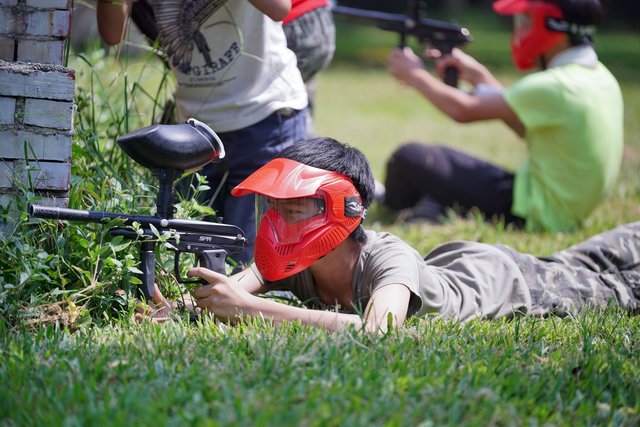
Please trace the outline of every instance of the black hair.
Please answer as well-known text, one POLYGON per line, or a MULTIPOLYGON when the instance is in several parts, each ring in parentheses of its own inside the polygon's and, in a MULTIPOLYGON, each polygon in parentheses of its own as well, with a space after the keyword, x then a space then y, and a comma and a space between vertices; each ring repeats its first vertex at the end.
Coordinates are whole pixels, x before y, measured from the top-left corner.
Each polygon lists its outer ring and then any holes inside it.
MULTIPOLYGON (((564 20, 572 24, 576 24, 583 27, 596 27, 600 25, 603 19, 604 12, 603 3, 599 0, 546 0, 559 7, 564 15, 564 20)), ((572 45, 591 43, 592 39, 591 35, 584 35, 579 33, 575 34, 569 33, 569 39, 572 45)))
MULTIPOLYGON (((374 197, 375 187, 373 174, 368 161, 365 156, 360 150, 329 137, 315 137, 300 141, 286 148, 279 153, 277 157, 293 160, 314 167, 325 170, 332 171, 345 175, 351 180, 360 195, 364 208, 368 208, 372 202, 374 197)), ((362 243, 366 242, 366 235, 360 225, 350 236, 357 242, 362 243)))
POLYGON ((600 0, 552 0, 551 2, 557 5, 562 11, 565 19, 569 22, 581 25, 591 25, 596 26, 600 25, 603 17, 603 7, 600 0))

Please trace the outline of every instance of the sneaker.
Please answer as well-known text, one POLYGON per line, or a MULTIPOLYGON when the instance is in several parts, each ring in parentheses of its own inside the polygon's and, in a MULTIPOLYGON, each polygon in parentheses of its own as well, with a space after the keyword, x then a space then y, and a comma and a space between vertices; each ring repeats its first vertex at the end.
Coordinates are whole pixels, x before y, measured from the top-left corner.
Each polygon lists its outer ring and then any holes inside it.
POLYGON ((444 207, 427 196, 423 196, 419 200, 413 207, 399 210, 395 221, 400 222, 413 223, 422 222, 428 222, 434 224, 440 224, 446 217, 446 211, 444 207))

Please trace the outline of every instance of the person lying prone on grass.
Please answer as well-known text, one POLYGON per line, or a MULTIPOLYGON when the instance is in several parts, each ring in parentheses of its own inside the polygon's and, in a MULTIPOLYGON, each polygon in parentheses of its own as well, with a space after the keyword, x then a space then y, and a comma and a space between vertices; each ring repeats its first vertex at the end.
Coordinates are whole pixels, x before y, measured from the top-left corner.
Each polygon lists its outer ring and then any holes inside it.
MULTIPOLYGON (((385 332, 390 325, 398 327, 410 316, 436 315, 465 321, 474 318, 497 318, 519 314, 541 315, 552 314, 564 315, 588 306, 604 306, 611 301, 636 313, 640 306, 640 222, 629 224, 593 237, 582 243, 544 258, 520 253, 506 246, 464 241, 454 241, 440 245, 424 257, 402 240, 389 233, 364 230, 362 222, 374 193, 374 179, 366 158, 359 150, 329 138, 314 138, 294 144, 234 188, 232 194, 240 197, 254 192, 257 196, 257 217, 260 221, 255 246, 255 264, 230 278, 201 267, 190 270, 189 274, 205 279, 208 284, 195 289, 193 293, 197 306, 222 318, 233 320, 243 317, 259 316, 278 322, 286 320, 336 330, 350 325, 374 332, 385 332), (306 307, 297 307, 257 296, 272 290, 291 291, 306 307)), ((155 299, 165 312, 170 305, 157 290, 155 299)))

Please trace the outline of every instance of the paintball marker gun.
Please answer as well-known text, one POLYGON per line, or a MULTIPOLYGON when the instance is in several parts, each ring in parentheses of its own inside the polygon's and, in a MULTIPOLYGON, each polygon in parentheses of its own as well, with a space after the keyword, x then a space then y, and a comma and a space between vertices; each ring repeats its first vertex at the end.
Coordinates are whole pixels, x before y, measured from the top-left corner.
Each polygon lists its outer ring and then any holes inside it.
MULTIPOLYGON (((335 16, 342 17, 354 22, 366 24, 375 24, 379 29, 399 33, 400 37, 399 47, 406 46, 406 36, 415 36, 420 43, 428 42, 443 54, 450 54, 453 48, 473 40, 469 30, 456 24, 421 17, 425 2, 418 0, 409 0, 409 11, 408 16, 371 10, 367 10, 337 5, 331 9, 335 16)), ((458 70, 453 67, 446 67, 444 80, 448 85, 456 87, 458 79, 458 70)))
POLYGON ((233 225, 194 220, 172 218, 175 204, 174 182, 183 172, 198 170, 208 163, 224 156, 224 147, 216 134, 206 124, 190 118, 186 123, 174 125, 152 125, 122 136, 116 142, 132 159, 150 170, 160 183, 156 201, 157 212, 155 216, 135 215, 113 212, 78 210, 35 205, 28 207, 31 217, 98 223, 119 218, 124 224, 110 229, 112 235, 140 241, 141 290, 146 299, 151 299, 154 292, 154 277, 156 233, 163 234, 173 247, 175 276, 180 283, 195 282, 180 275, 180 256, 184 253, 194 254, 197 264, 226 275, 226 254, 242 250, 246 243, 243 230, 233 225), (139 224, 138 230, 128 226, 139 224))

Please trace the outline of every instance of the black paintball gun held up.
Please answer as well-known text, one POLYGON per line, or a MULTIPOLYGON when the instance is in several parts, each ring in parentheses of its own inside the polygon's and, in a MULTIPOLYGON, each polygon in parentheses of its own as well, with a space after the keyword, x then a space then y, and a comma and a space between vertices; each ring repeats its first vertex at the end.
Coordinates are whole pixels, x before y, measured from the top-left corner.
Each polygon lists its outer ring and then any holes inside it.
POLYGON ((119 219, 123 224, 109 230, 111 235, 140 241, 141 290, 145 298, 152 299, 154 292, 155 247, 158 241, 157 233, 164 236, 174 252, 174 274, 180 283, 192 283, 200 280, 181 277, 180 268, 180 254, 193 254, 197 264, 222 274, 226 274, 226 255, 243 250, 246 244, 244 233, 239 227, 233 225, 196 220, 173 218, 175 199, 174 181, 185 172, 197 171, 207 164, 225 156, 223 144, 213 130, 203 123, 190 118, 186 123, 171 125, 152 125, 122 136, 116 142, 132 159, 150 170, 159 181, 159 188, 156 201, 157 210, 155 216, 139 215, 114 212, 68 209, 38 205, 29 205, 30 216, 37 218, 99 223, 119 219))
MULTIPOLYGON (((405 47, 407 36, 415 36, 420 43, 428 42, 443 54, 450 54, 454 47, 460 46, 473 40, 469 30, 456 24, 422 17, 425 3, 419 0, 410 0, 408 15, 403 15, 336 5, 331 9, 334 15, 357 23, 372 24, 383 30, 395 32, 400 35, 399 47, 405 47)), ((444 78, 445 83, 456 88, 458 80, 458 70, 454 67, 446 67, 444 78)))

